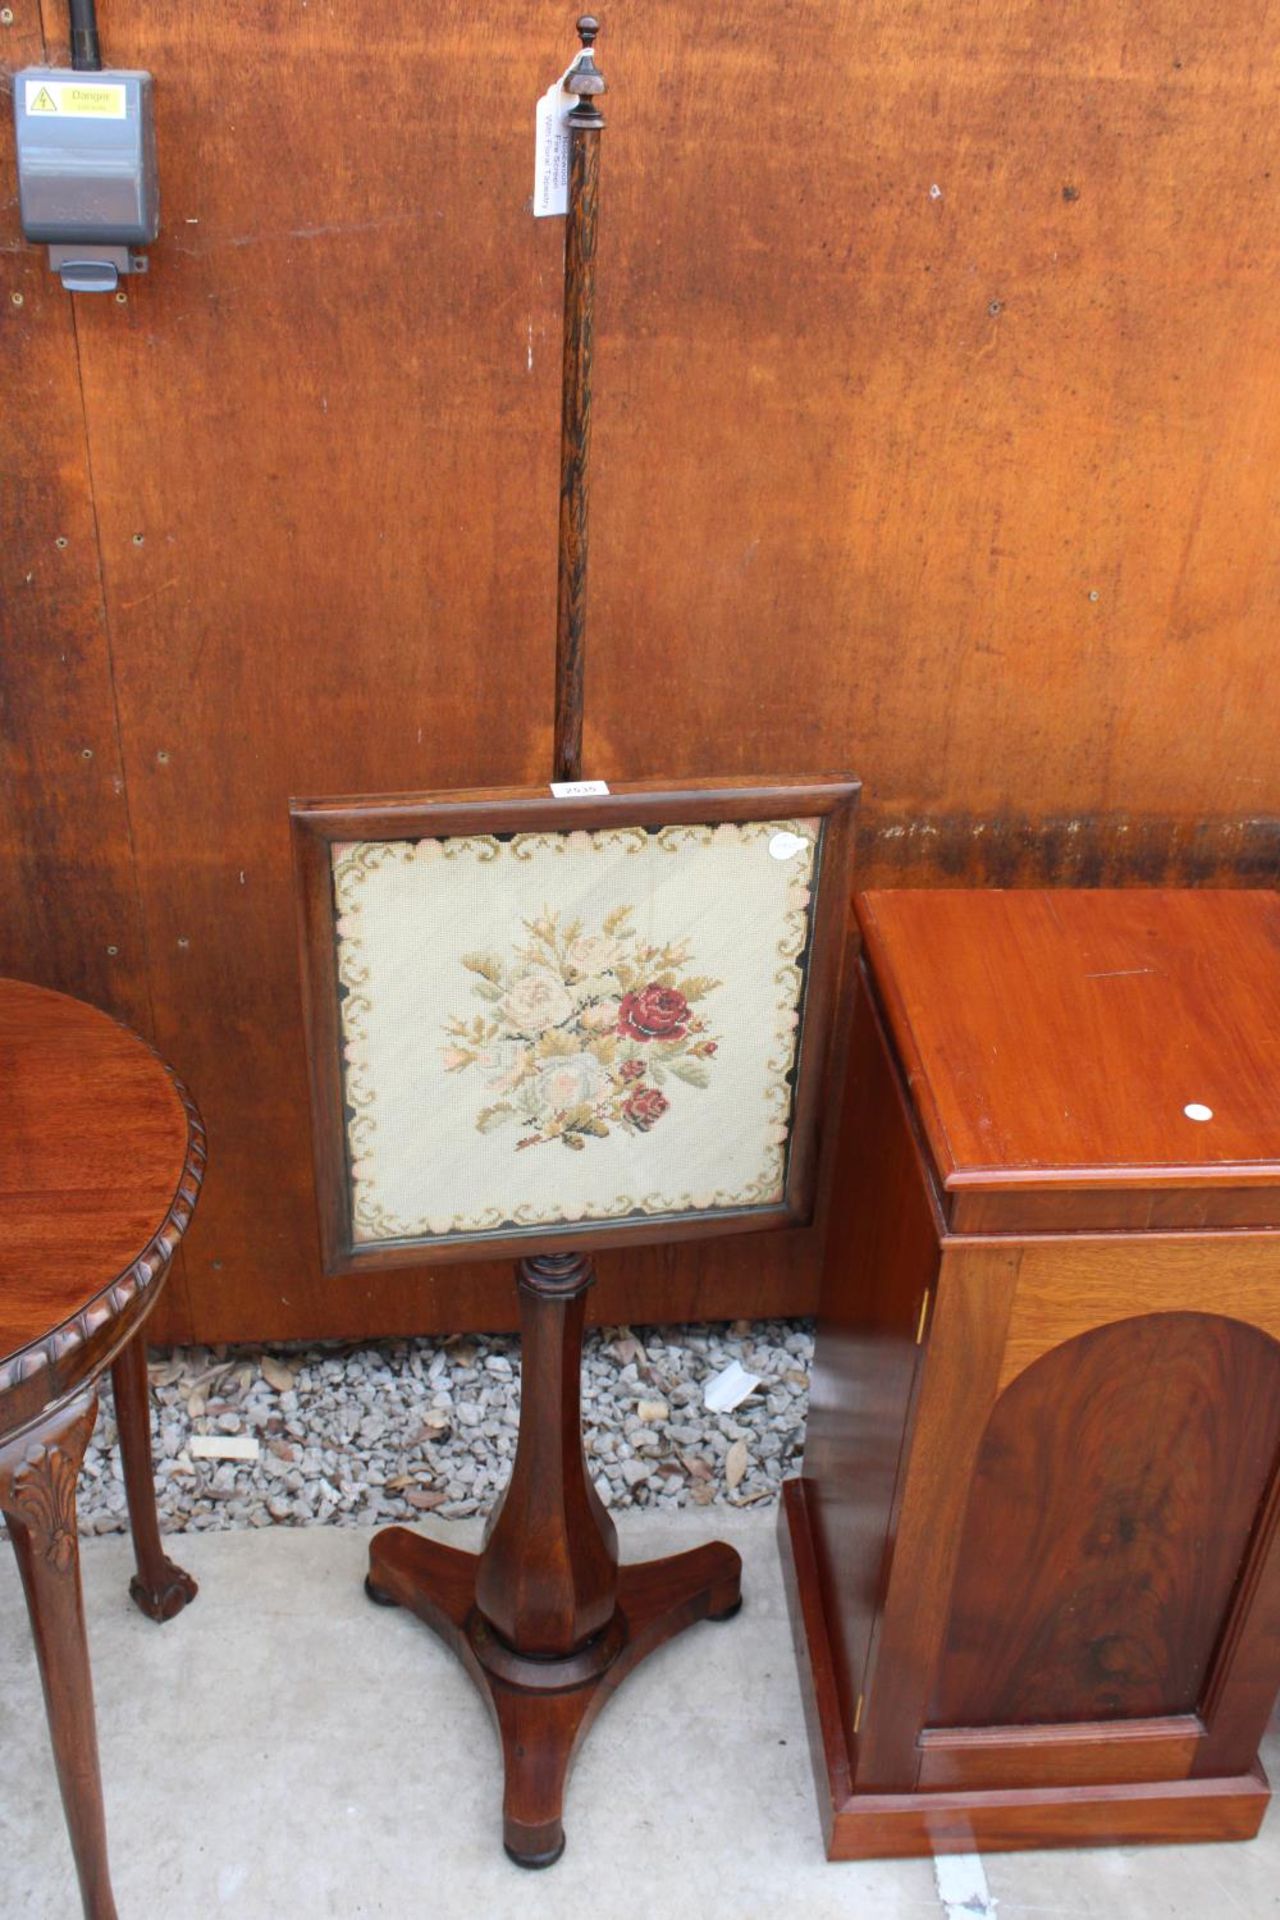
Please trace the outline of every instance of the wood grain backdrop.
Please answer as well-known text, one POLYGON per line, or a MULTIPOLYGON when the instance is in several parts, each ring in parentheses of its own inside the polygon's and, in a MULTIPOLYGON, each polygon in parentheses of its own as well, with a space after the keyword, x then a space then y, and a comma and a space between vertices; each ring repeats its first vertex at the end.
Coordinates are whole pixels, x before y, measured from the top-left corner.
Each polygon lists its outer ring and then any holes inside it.
MULTIPOLYGON (((1280 17, 1264 0, 988 0, 779 5, 776 0, 626 0, 605 11, 600 60, 609 81, 600 266, 587 772, 606 777, 855 769, 864 780, 862 880, 1263 882, 1277 875, 1276 695, 1280 17)), ((216 1339, 498 1326, 514 1316, 504 1267, 325 1281, 318 1269, 288 854, 287 795, 538 781, 550 757, 561 223, 529 217, 533 101, 572 51, 572 8, 544 0, 386 0, 359 10, 327 0, 101 0, 106 57, 156 74, 163 235, 125 299, 64 296, 21 232, 6 176, 0 321, 6 384, 0 966, 107 1004, 146 1030, 196 1089, 210 1127, 210 1177, 158 1333, 216 1339)), ((809 1309, 817 1274, 808 1235, 613 1257, 594 1302, 604 1318, 809 1309)), ((0 49, 10 67, 64 54, 65 18, 55 1, 16 0, 0 49)))

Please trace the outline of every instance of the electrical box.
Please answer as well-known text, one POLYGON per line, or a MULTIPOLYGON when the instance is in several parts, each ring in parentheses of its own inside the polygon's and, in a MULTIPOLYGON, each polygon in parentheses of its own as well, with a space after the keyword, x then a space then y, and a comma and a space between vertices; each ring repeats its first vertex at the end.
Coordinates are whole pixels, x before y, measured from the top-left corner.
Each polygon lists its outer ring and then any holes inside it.
POLYGON ((158 192, 150 73, 137 70, 72 71, 32 66, 13 76, 21 223, 27 240, 50 246, 50 264, 71 291, 113 290, 120 275, 146 270, 146 255, 137 250, 155 239, 158 229, 158 192))

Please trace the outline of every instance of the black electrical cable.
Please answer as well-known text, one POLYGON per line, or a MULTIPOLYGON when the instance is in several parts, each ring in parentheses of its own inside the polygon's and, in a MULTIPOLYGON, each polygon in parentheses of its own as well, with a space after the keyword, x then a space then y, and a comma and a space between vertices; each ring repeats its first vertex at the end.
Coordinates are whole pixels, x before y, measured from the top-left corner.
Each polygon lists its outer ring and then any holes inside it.
POLYGON ((77 71, 100 71, 102 67, 96 8, 96 0, 69 0, 71 57, 73 69, 77 71))

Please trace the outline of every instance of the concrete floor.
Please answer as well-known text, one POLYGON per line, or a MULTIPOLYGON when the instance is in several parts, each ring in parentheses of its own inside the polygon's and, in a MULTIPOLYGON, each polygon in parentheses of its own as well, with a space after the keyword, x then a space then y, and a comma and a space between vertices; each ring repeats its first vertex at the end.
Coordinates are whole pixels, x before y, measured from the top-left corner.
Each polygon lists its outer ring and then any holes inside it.
MULTIPOLYGON (((354 1530, 281 1530, 181 1537, 172 1544, 203 1589, 193 1608, 159 1629, 128 1604, 129 1543, 113 1538, 85 1543, 83 1558, 115 1884, 122 1920, 313 1920, 387 1915, 388 1920, 693 1920, 707 1915, 804 1916, 804 1920, 970 1920, 999 1908, 1000 1920, 1100 1914, 1132 1920, 1261 1920, 1280 1912, 1280 1809, 1250 1845, 993 1856, 978 1864, 978 1894, 968 1906, 942 1901, 932 1862, 828 1865, 822 1857, 809 1761, 774 1540, 774 1512, 622 1516, 623 1555, 639 1559, 726 1534, 744 1551, 749 1605, 732 1625, 700 1627, 661 1651, 629 1681, 588 1738, 569 1790, 566 1857, 546 1875, 525 1875, 500 1853, 497 1748, 486 1714, 459 1667, 411 1617, 372 1609, 361 1591, 366 1536, 354 1530)), ((6 1916, 74 1920, 78 1908, 17 1575, 6 1553, 0 1576, 0 1907, 6 1916)), ((439 1526, 457 1545, 473 1545, 477 1528, 439 1526)), ((1280 1770, 1280 1735, 1273 1731, 1268 1759, 1280 1770)))

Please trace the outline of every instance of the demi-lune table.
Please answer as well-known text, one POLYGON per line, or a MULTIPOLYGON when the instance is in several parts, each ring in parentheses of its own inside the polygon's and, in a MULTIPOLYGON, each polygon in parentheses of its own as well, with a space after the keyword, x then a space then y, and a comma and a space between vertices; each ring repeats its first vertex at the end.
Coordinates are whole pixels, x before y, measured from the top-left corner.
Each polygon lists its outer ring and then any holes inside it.
POLYGON ((156 1621, 170 1619, 195 1595, 195 1583, 163 1554, 155 1506, 143 1322, 161 1291, 172 1254, 192 1214, 205 1164, 204 1133, 198 1114, 181 1084, 143 1041, 102 1012, 54 991, 3 979, 0 995, 0 1503, 20 1569, 42 1678, 52 1744, 86 1914, 90 1920, 114 1920, 78 1556, 75 1488, 96 1412, 98 1376, 110 1365, 137 1567, 130 1592, 141 1609, 156 1621))

